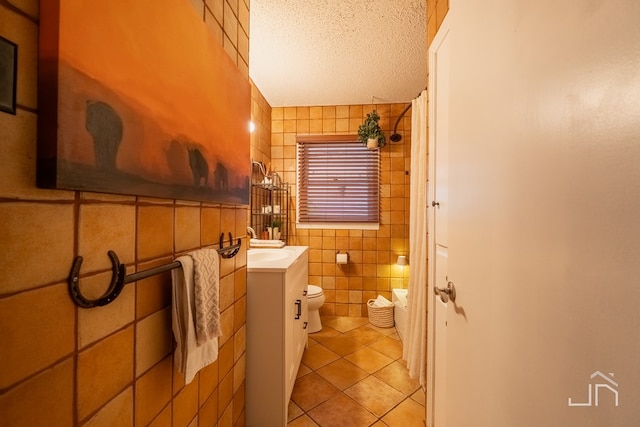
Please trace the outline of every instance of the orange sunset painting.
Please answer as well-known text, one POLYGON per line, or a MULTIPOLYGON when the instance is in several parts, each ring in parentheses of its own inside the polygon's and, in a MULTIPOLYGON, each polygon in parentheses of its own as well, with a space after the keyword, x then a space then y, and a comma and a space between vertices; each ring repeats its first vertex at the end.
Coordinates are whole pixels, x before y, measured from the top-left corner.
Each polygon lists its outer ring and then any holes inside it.
POLYGON ((250 88, 247 77, 243 76, 188 0, 113 0, 96 2, 83 0, 48 0, 41 3, 40 20, 38 185, 45 187, 248 205, 250 164, 249 154, 250 88))

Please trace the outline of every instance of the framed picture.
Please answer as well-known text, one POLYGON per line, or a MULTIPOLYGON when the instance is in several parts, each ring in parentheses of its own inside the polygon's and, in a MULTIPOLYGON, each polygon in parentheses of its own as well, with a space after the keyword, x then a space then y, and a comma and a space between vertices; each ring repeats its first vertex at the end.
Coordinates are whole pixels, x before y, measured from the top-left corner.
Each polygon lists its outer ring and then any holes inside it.
POLYGON ((17 52, 18 48, 16 44, 0 36, 0 111, 16 114, 16 94, 17 72, 17 52))
POLYGON ((170 0, 137 0, 133 2, 88 2, 84 0, 48 0, 41 3, 39 57, 37 185, 42 187, 233 204, 248 204, 250 167, 250 136, 248 126, 250 120, 251 98, 249 82, 212 34, 190 2, 170 0))

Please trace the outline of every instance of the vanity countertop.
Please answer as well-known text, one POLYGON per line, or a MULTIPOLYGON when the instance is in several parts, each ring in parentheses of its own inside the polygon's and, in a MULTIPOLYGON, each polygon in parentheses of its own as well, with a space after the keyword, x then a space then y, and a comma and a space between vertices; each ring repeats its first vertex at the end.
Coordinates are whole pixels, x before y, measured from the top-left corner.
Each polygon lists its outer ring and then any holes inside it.
POLYGON ((308 246, 286 246, 282 248, 272 248, 268 249, 258 248, 252 248, 247 251, 247 272, 270 271, 285 271, 299 259, 304 253, 308 251, 308 246))

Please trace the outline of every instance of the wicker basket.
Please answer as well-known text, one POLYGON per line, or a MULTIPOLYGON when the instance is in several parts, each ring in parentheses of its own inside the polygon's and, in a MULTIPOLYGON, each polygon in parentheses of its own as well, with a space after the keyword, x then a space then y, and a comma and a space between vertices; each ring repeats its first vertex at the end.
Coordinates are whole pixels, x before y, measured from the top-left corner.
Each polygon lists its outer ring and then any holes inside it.
POLYGON ((384 307, 374 307, 373 304, 375 301, 374 299, 370 299, 367 304, 369 321, 373 326, 384 328, 390 328, 394 326, 394 306, 384 307))

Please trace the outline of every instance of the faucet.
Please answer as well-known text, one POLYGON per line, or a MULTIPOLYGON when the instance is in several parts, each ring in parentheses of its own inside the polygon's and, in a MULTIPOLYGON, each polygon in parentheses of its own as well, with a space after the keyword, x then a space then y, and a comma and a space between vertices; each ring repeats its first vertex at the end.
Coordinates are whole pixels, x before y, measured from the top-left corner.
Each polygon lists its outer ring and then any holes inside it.
POLYGON ((255 231, 251 226, 247 227, 247 231, 251 239, 253 239, 257 238, 257 235, 255 231))

